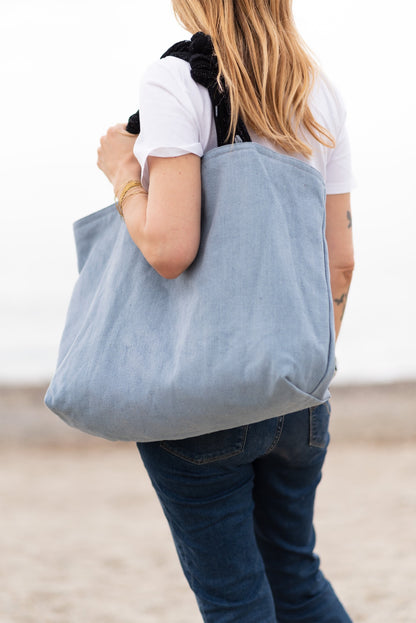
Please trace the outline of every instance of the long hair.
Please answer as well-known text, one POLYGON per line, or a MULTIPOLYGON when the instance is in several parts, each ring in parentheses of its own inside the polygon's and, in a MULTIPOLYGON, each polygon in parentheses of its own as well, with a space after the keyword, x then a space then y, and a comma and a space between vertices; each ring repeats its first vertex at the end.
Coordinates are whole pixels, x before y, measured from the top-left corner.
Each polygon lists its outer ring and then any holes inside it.
POLYGON ((331 134, 315 120, 309 107, 308 100, 318 69, 317 64, 296 29, 292 12, 292 0, 171 0, 177 21, 191 34, 201 31, 211 36, 218 63, 218 79, 223 76, 230 95, 231 111, 231 122, 227 138, 234 140, 238 116, 260 136, 270 140, 288 154, 301 154, 308 158, 312 153, 311 146, 301 138, 301 129, 305 129, 319 142, 328 147, 335 147, 335 141, 331 134))

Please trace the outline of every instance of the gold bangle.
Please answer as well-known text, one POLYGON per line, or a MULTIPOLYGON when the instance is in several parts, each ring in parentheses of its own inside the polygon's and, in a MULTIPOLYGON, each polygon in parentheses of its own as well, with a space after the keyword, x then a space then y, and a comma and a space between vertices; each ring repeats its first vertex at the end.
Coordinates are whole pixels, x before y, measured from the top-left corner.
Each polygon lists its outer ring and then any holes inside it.
POLYGON ((130 180, 123 185, 119 193, 115 197, 115 204, 118 211, 120 215, 124 218, 122 206, 123 201, 129 191, 133 188, 137 187, 141 189, 145 192, 140 180, 130 180))

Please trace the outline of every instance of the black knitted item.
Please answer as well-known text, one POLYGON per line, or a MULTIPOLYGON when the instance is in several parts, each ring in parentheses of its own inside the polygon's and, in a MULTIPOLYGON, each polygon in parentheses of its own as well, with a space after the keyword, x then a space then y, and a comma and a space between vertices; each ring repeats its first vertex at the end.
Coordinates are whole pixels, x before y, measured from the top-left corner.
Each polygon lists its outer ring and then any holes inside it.
MULTIPOLYGON (((214 117, 217 134, 217 145, 220 146, 231 143, 231 137, 226 141, 226 136, 230 125, 231 113, 229 94, 223 78, 221 76, 221 91, 217 82, 218 65, 211 38, 202 32, 192 35, 191 40, 185 40, 177 43, 170 47, 161 57, 174 56, 190 63, 191 69, 191 76, 195 81, 208 89, 214 112, 214 117)), ((250 137, 245 125, 239 116, 236 129, 235 142, 251 142, 250 137)), ((140 134, 140 122, 139 111, 129 118, 126 130, 133 134, 140 134)))
POLYGON ((140 133, 140 116, 139 109, 137 112, 130 116, 128 122, 126 126, 126 131, 134 135, 139 135, 140 133))

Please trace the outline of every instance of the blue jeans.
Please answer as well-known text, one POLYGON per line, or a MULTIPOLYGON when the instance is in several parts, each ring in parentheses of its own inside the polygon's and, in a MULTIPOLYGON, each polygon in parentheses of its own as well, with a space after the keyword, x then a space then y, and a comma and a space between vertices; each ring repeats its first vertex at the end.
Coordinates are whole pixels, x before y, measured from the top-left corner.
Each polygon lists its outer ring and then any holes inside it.
POLYGON ((169 523, 181 564, 188 581, 196 596, 203 620, 210 623, 346 623, 351 621, 327 580, 319 569, 319 558, 313 553, 315 542, 313 519, 315 492, 319 481, 329 439, 328 428, 330 406, 328 402, 319 406, 250 425, 183 440, 137 444, 145 465, 169 523))

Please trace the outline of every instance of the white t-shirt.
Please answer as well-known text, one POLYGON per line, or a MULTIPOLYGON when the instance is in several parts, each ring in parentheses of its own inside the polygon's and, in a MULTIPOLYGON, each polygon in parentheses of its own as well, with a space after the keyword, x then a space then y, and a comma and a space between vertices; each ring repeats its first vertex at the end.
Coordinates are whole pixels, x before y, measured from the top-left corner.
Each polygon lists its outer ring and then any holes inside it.
MULTIPOLYGON (((174 57, 166 57, 151 64, 142 76, 139 95, 141 132, 134 145, 134 153, 142 168, 142 183, 147 191, 149 185, 147 159, 149 155, 161 157, 170 157, 193 153, 200 156, 217 146, 217 137, 212 106, 208 90, 194 81, 190 74, 190 66, 188 62, 174 57)), ((311 146, 314 154, 309 159, 299 154, 294 156, 314 167, 321 173, 326 185, 327 194, 337 194, 350 192, 355 185, 351 167, 350 147, 346 127, 346 112, 341 96, 322 72, 317 78, 309 100, 311 111, 316 121, 328 130, 336 140, 336 147, 332 149, 324 146, 310 136, 304 137, 311 146)), ((270 141, 258 136, 247 126, 251 139, 276 151, 280 151, 270 141)))

